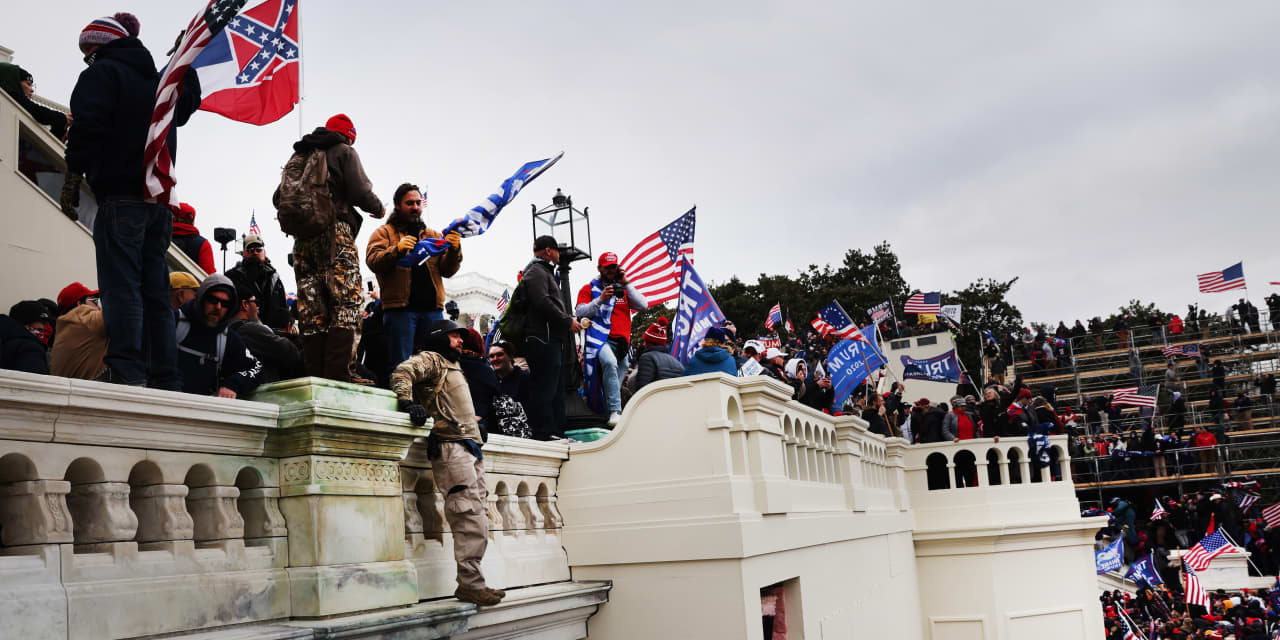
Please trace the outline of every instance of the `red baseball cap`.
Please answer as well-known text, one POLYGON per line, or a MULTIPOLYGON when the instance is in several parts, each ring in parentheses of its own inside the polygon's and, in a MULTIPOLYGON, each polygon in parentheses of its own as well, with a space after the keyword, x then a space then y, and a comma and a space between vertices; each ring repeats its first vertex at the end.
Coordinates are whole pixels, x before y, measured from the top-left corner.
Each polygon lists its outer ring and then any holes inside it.
POLYGON ((354 144, 356 137, 356 130, 352 121, 347 115, 339 113, 333 116, 326 121, 325 128, 326 129, 340 133, 344 135, 354 144))
POLYGON ((99 294, 99 290, 90 290, 86 286, 79 282, 75 282, 63 288, 56 299, 60 310, 66 311, 75 306, 81 300, 86 297, 99 294))
POLYGON ((609 265, 618 265, 619 261, 617 255, 612 252, 605 252, 598 258, 598 266, 603 267, 609 265))

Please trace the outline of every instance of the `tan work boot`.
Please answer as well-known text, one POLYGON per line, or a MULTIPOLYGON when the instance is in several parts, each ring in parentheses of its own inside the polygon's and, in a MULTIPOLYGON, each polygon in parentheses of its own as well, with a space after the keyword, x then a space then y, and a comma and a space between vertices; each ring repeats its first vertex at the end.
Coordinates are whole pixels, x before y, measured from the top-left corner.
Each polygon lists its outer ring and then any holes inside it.
POLYGON ((491 588, 486 587, 486 591, 492 592, 499 598, 504 598, 507 593, 503 590, 491 588))
POLYGON ((502 600, 502 596, 492 589, 476 590, 461 586, 459 586, 455 592, 454 597, 462 601, 472 603, 481 606, 490 606, 498 604, 502 600))

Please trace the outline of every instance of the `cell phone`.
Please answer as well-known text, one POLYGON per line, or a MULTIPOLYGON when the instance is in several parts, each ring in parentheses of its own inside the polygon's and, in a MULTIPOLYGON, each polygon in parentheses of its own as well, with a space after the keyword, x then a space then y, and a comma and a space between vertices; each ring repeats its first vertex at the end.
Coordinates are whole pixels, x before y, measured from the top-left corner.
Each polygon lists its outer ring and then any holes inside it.
POLYGON ((367 282, 368 290, 371 294, 374 290, 374 283, 370 280, 369 282, 367 282))

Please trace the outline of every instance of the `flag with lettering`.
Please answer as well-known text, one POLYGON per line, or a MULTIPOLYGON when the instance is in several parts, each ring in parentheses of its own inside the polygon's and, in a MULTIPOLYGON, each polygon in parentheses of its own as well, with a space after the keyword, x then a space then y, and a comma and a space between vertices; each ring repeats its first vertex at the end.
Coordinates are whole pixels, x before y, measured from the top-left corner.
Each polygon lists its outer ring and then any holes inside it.
POLYGON ((722 323, 726 318, 691 263, 687 261, 683 263, 681 284, 671 343, 671 355, 683 364, 687 364, 694 352, 698 349, 698 345, 709 329, 722 323))
POLYGON ((872 323, 878 325, 886 320, 894 317, 894 313, 891 300, 887 300, 871 308, 866 311, 872 323))
POLYGON ((1141 586, 1153 587, 1164 582, 1157 572, 1152 554, 1148 554, 1132 564, 1124 577, 1141 586))
POLYGON ((1114 542, 1102 549, 1095 552, 1095 557, 1096 571, 1099 575, 1113 571, 1117 571, 1123 567, 1123 537, 1117 537, 1114 542))
POLYGON ((839 411, 855 387, 886 362, 876 338, 875 325, 870 325, 861 329, 861 340, 847 339, 841 341, 830 350, 826 362, 826 369, 831 379, 833 390, 833 411, 839 411))
POLYGON ((199 76, 202 92, 201 110, 217 113, 233 120, 258 125, 275 122, 292 111, 299 101, 301 49, 298 0, 264 0, 243 11, 228 22, 226 28, 209 42, 191 64, 199 76))
POLYGON ((904 367, 902 375, 904 379, 949 383, 959 383, 962 378, 962 372, 956 352, 953 348, 945 353, 930 358, 916 359, 905 355, 899 356, 904 367))
POLYGON ((422 239, 397 262, 398 266, 410 267, 425 264, 431 257, 443 254, 450 245, 444 237, 455 231, 462 237, 473 237, 485 233, 505 206, 511 203, 523 188, 555 164, 563 156, 562 152, 553 157, 525 163, 510 177, 503 181, 498 190, 463 216, 450 222, 441 232, 442 237, 422 239))

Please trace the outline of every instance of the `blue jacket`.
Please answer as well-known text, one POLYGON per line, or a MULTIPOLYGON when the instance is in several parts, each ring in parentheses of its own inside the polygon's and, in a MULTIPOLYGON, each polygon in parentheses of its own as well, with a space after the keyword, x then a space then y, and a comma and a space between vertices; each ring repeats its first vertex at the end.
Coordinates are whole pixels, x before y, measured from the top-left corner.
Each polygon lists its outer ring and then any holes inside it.
POLYGON ((714 346, 704 346, 694 353, 684 369, 684 376, 720 371, 732 376, 737 376, 736 362, 727 350, 714 346))
MULTIPOLYGON (((93 63, 81 73, 71 95, 70 106, 75 119, 68 138, 66 161, 70 172, 85 175, 98 202, 110 197, 141 199, 144 191, 144 169, 143 154, 160 77, 150 53, 137 38, 127 37, 110 42, 95 51, 93 63)), ((176 163, 176 127, 184 125, 200 104, 200 87, 197 75, 193 68, 184 77, 184 89, 176 104, 168 141, 171 157, 176 163)))

